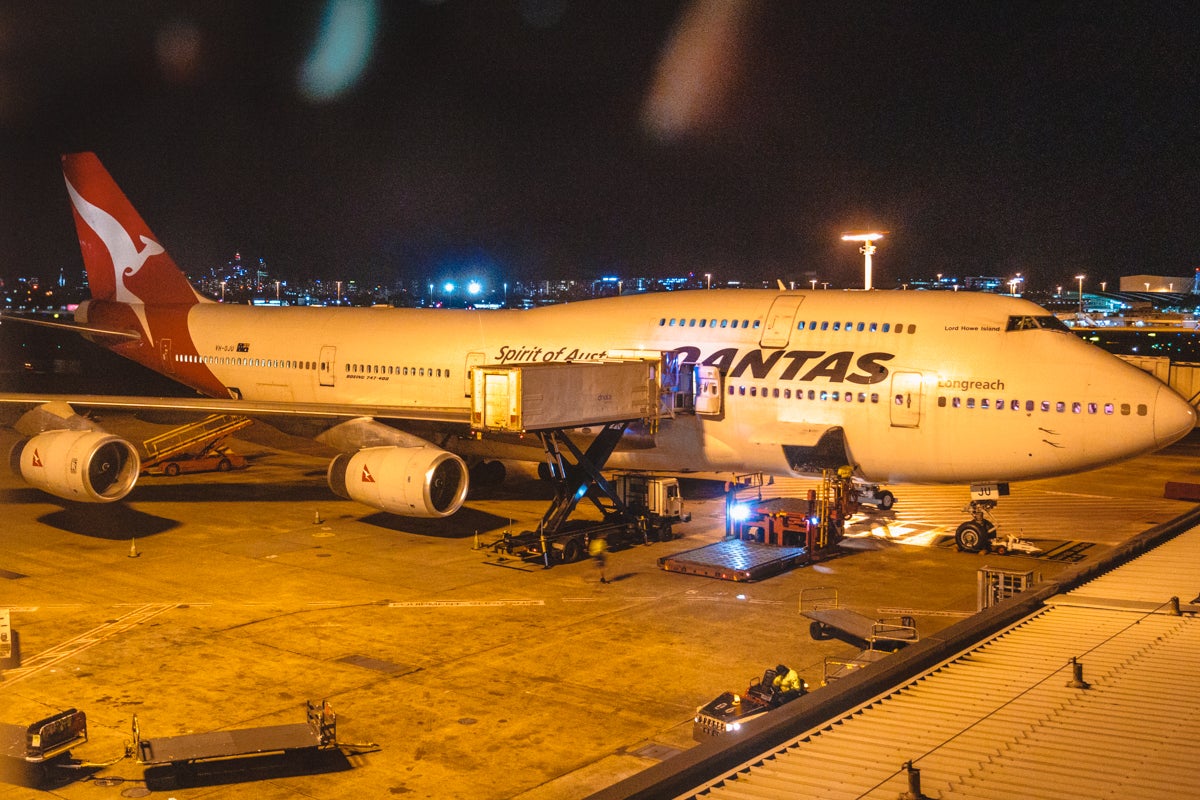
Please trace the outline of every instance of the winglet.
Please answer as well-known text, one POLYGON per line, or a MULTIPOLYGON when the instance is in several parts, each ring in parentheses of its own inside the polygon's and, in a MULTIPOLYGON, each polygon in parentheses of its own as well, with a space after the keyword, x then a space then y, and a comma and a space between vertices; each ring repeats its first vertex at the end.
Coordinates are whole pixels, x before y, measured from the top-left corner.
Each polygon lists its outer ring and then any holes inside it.
POLYGON ((62 156, 64 176, 71 201, 82 254, 93 298, 148 306, 168 304, 194 305, 201 299, 94 153, 76 153, 62 156))

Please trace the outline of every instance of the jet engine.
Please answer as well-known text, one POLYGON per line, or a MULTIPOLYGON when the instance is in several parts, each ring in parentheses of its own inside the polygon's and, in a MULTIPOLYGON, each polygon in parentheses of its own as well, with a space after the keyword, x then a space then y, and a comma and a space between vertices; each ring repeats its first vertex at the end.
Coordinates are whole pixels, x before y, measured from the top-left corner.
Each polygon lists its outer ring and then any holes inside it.
POLYGON ((327 473, 328 484, 335 494, 395 514, 412 517, 437 518, 449 516, 461 507, 466 497, 468 486, 468 470, 460 457, 430 445, 414 447, 388 446, 363 448, 352 454, 340 454, 330 463, 327 473))
POLYGON ((107 503, 122 499, 132 490, 140 473, 141 463, 135 446, 118 437, 98 430, 54 430, 44 432, 16 444, 10 453, 12 470, 34 487, 63 499, 92 503, 107 503))

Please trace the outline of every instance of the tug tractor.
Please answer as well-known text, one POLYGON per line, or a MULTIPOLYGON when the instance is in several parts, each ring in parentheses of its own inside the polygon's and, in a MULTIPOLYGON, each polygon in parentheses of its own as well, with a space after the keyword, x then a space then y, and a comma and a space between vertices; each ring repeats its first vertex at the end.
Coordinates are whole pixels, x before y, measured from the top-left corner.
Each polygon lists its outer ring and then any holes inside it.
POLYGON ((806 694, 808 690, 808 682, 801 680, 799 690, 784 692, 773 685, 777 673, 775 668, 768 668, 760 679, 751 681, 744 695, 728 691, 698 709, 693 721, 693 740, 703 742, 717 736, 740 731, 745 723, 806 694))
POLYGON ((847 465, 838 469, 837 474, 841 486, 839 491, 846 516, 852 514, 862 505, 873 505, 883 511, 889 511, 894 505, 896 496, 890 491, 882 488, 877 484, 872 484, 853 480, 853 467, 847 465))

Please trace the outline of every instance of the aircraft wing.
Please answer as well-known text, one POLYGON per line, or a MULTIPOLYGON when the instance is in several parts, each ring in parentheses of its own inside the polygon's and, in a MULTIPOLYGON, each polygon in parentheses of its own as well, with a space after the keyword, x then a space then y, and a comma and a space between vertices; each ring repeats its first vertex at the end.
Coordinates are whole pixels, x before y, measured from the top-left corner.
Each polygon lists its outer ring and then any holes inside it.
POLYGON ((339 405, 201 398, 146 397, 114 395, 44 394, 32 393, 0 393, 0 403, 37 405, 56 402, 82 408, 113 408, 131 410, 167 410, 212 413, 229 413, 247 416, 261 415, 358 418, 363 417, 449 423, 469 423, 470 411, 463 408, 447 408, 383 405, 378 406, 355 404, 339 405))

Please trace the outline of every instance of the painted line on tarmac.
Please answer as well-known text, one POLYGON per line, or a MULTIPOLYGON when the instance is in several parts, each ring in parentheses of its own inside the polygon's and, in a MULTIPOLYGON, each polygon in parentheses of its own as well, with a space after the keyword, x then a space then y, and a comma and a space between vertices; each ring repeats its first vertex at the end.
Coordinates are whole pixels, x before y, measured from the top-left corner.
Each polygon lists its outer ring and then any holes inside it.
POLYGON ((545 600, 432 600, 426 601, 391 602, 386 605, 390 608, 429 608, 452 607, 488 607, 511 606, 545 606, 545 600))
POLYGON ((146 604, 135 608, 118 619, 107 622, 88 631, 78 635, 32 657, 20 668, 5 671, 4 682, 0 684, 0 688, 7 688, 90 648, 117 636, 169 610, 176 608, 176 604, 146 604))

